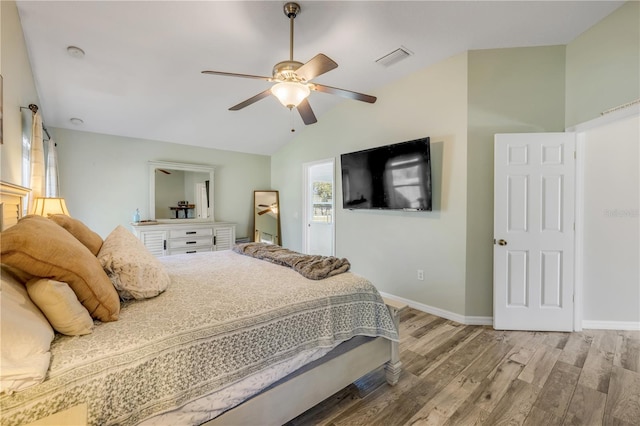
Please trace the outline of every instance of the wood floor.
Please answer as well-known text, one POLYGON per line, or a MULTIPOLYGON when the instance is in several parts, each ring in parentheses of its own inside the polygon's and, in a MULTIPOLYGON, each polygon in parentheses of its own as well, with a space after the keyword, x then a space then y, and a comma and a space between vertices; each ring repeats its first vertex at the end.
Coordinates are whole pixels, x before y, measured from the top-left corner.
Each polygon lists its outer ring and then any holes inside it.
POLYGON ((574 333, 506 332, 482 326, 466 326, 412 309, 406 309, 401 316, 401 356, 403 371, 399 382, 394 388, 387 385, 382 371, 377 371, 344 389, 290 422, 287 426, 308 425, 548 425, 640 425, 640 331, 590 330, 574 333))

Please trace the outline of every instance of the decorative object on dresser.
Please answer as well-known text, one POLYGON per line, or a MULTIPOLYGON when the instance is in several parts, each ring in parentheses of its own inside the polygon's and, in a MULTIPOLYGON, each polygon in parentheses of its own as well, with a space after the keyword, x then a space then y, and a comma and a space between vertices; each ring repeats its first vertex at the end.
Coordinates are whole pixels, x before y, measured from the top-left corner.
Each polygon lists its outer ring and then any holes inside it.
POLYGON ((200 222, 196 223, 172 222, 150 222, 155 224, 149 227, 149 222, 132 223, 133 234, 141 240, 144 245, 153 255, 158 257, 177 254, 194 253, 205 251, 213 251, 230 250, 235 242, 235 224, 226 222, 200 222))

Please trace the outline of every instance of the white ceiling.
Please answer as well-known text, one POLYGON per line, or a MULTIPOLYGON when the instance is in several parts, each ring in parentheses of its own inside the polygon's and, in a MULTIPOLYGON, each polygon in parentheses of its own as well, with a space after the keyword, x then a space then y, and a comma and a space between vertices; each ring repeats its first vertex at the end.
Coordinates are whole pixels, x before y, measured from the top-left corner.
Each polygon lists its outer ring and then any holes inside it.
MULTIPOLYGON (((289 23, 282 9, 283 1, 19 1, 18 7, 45 123, 49 126, 261 154, 272 154, 296 135, 290 132, 292 120, 299 133, 305 127, 297 113, 292 114, 271 96, 240 111, 232 112, 228 108, 268 88, 270 83, 259 80, 203 75, 202 69, 270 76, 273 65, 289 58, 289 23), (86 55, 78 59, 67 54, 67 46, 79 46, 86 55), (85 123, 75 126, 69 121, 73 117, 81 118, 85 123)), ((467 1, 299 1, 302 11, 295 20, 294 59, 304 63, 320 52, 338 62, 338 68, 317 78, 315 82, 373 95, 390 82, 463 51, 476 49, 566 44, 621 5, 620 1, 467 1), (415 55, 390 67, 380 66, 375 60, 401 46, 408 48, 415 55)), ((341 102, 357 102, 313 91, 309 101, 320 122, 324 112, 341 102)), ((377 106, 363 103, 363 109, 377 106)))

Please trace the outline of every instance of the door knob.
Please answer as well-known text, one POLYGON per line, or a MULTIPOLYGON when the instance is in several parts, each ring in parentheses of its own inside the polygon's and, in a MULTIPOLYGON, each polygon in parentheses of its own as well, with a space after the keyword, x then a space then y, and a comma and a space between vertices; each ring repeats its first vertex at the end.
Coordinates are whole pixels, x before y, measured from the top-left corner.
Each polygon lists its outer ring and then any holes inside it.
POLYGON ((507 241, 503 239, 501 239, 497 241, 498 245, 502 246, 506 246, 507 245, 507 241))

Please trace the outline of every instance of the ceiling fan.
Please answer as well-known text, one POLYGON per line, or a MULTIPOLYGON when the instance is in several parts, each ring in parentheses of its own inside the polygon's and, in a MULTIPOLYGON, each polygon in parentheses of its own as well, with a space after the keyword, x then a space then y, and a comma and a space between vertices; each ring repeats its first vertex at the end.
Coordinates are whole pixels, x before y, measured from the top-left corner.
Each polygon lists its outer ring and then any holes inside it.
POLYGON ((265 209, 260 211, 259 210, 258 215, 262 215, 267 213, 272 212, 275 214, 277 214, 277 203, 272 203, 271 205, 259 204, 258 207, 261 207, 265 209))
POLYGON ((324 54, 320 53, 304 64, 293 59, 294 19, 301 10, 299 4, 292 2, 284 4, 284 14, 290 19, 290 56, 288 60, 277 63, 273 68, 272 77, 204 70, 203 74, 219 75, 263 80, 276 83, 270 88, 228 109, 236 111, 246 107, 272 94, 286 107, 290 109, 296 108, 300 114, 303 121, 306 125, 318 122, 307 99, 311 91, 317 91, 336 95, 373 104, 376 100, 376 97, 364 94, 310 82, 312 79, 338 67, 338 64, 324 54))

